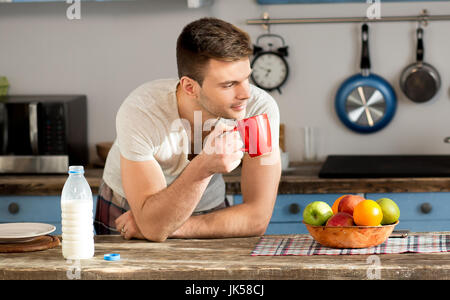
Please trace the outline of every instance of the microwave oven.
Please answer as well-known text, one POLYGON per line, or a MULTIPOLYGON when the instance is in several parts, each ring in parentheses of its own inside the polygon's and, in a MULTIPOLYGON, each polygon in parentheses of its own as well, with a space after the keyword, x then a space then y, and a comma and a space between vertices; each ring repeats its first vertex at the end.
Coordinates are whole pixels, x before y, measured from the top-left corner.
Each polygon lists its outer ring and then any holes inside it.
POLYGON ((69 165, 86 165, 88 161, 87 130, 87 101, 85 95, 11 95, 0 98, 0 173, 67 173, 69 165))

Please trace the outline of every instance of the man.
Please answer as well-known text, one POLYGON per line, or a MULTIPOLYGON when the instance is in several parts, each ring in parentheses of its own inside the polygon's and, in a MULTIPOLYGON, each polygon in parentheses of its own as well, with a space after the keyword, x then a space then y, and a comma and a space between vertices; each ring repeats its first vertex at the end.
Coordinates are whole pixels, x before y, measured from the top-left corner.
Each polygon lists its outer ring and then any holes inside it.
POLYGON ((126 239, 137 238, 161 242, 168 238, 214 238, 263 235, 272 215, 281 173, 279 146, 279 111, 275 100, 267 93, 249 83, 251 71, 249 57, 252 53, 251 43, 248 34, 228 23, 214 18, 204 18, 188 24, 177 39, 177 61, 179 79, 158 80, 144 84, 132 92, 120 107, 116 120, 117 137, 108 155, 98 199, 95 227, 97 234, 111 234, 119 232, 126 239), (241 151, 243 145, 238 132, 224 120, 238 120, 263 113, 268 115, 272 133, 272 152, 253 158, 241 151), (242 204, 231 206, 225 198, 225 185, 221 174, 234 170, 242 162, 241 178, 242 204))

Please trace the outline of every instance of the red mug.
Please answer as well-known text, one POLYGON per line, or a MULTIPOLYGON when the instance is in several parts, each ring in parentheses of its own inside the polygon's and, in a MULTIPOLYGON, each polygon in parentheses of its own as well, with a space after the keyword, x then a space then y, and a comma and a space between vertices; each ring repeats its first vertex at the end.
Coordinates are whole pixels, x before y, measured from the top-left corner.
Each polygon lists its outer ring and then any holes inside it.
POLYGON ((232 131, 239 131, 241 137, 244 144, 242 151, 246 152, 252 157, 259 156, 271 152, 272 150, 271 132, 270 125, 267 114, 262 114, 254 116, 241 120, 237 120, 237 125, 232 131))

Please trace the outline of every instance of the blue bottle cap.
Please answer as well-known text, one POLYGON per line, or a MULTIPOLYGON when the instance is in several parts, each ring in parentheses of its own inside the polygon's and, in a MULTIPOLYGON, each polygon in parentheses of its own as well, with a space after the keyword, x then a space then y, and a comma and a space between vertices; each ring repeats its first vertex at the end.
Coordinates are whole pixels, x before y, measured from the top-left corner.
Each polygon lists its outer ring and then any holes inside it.
POLYGON ((69 170, 68 173, 71 174, 83 174, 84 172, 84 167, 82 166, 69 166, 69 170))
POLYGON ((120 254, 116 253, 112 253, 108 254, 104 254, 104 260, 111 261, 116 261, 120 260, 120 254))

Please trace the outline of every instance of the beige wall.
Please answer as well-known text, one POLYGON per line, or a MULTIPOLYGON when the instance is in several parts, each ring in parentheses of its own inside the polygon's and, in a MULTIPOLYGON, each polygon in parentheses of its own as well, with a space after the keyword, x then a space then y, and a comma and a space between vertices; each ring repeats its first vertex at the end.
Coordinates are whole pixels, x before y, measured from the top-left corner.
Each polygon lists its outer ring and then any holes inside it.
MULTIPOLYGON (((66 17, 66 3, 25 4, 0 4, 0 75, 7 75, 11 85, 10 94, 43 93, 82 93, 88 96, 89 143, 93 157, 95 143, 115 139, 115 113, 128 93, 142 83, 153 79, 176 76, 175 49, 176 37, 186 23, 203 16, 215 16, 234 23, 249 32, 254 39, 265 31, 259 26, 245 25, 246 19, 260 17, 265 10, 274 18, 301 17, 327 17, 364 16, 368 4, 334 4, 261 6, 250 0, 216 0, 212 6, 198 9, 188 9, 185 0, 155 0, 124 3, 81 3, 81 20, 70 21, 66 17)), ((359 71, 359 24, 276 25, 271 28, 272 32, 282 35, 289 47, 291 75, 283 90, 283 94, 273 93, 279 104, 282 120, 286 125, 286 144, 293 160, 301 160, 302 154, 301 126, 313 126, 319 128, 319 153, 321 157, 331 154, 450 154, 450 145, 442 142, 443 138, 450 135, 450 103, 449 99, 450 73, 450 21, 431 22, 425 29, 425 59, 439 70, 442 78, 442 89, 434 101, 419 105, 407 100, 399 89, 398 78, 403 68, 414 60, 414 39, 415 23, 379 23, 370 26, 370 46, 372 71, 384 77, 393 84, 398 96, 398 110, 393 120, 383 131, 370 135, 362 135, 352 132, 342 125, 334 112, 333 101, 338 86, 346 77, 359 71)), ((413 2, 409 3, 381 3, 381 15, 417 15, 424 7, 432 14, 450 14, 450 2, 413 2)))

